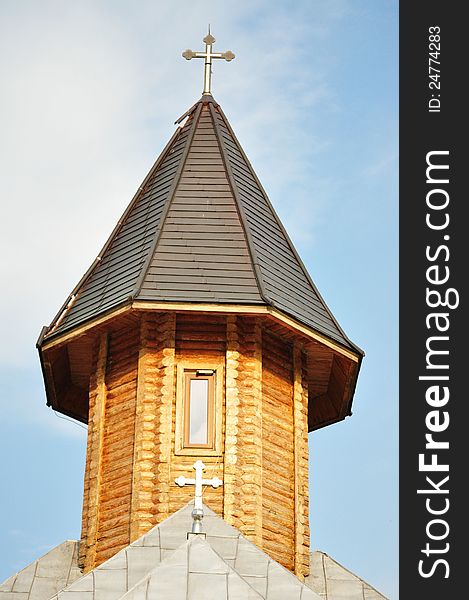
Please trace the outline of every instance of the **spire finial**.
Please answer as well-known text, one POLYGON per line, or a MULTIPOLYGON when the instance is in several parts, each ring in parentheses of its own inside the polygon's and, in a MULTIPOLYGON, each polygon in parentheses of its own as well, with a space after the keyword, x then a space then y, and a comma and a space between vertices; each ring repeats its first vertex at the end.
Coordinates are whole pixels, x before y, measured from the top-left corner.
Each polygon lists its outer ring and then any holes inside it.
POLYGON ((182 55, 186 60, 190 60, 193 58, 205 58, 204 71, 204 84, 203 95, 211 95, 211 77, 212 73, 211 68, 213 59, 224 59, 227 61, 232 61, 235 57, 234 53, 229 50, 222 53, 216 53, 212 52, 212 47, 216 40, 211 34, 210 23, 208 26, 208 34, 202 39, 205 44, 205 52, 195 52, 189 49, 185 50, 182 55))

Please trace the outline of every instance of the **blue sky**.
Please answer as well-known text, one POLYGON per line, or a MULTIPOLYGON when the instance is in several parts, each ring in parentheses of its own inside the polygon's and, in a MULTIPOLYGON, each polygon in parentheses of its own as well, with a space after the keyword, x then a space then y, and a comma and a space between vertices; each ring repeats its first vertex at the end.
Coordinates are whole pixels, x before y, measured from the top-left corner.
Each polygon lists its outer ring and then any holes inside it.
POLYGON ((0 100, 2 218, 0 224, 2 346, 0 350, 0 442, 3 492, 0 497, 0 581, 63 540, 79 537, 86 430, 46 409, 39 364, 34 345, 42 325, 49 322, 99 250, 142 179, 174 130, 174 120, 199 98, 202 87, 202 61, 185 62, 180 53, 186 48, 201 49, 208 21, 217 40, 216 49, 235 51, 236 60, 214 66, 214 92, 320 291, 350 338, 367 351, 355 396, 353 418, 310 435, 311 547, 323 550, 393 599, 397 598, 398 461, 397 328, 397 128, 398 62, 397 1, 340 0, 220 2, 119 1, 43 2, 5 0, 0 6, 0 66, 3 90, 0 100))

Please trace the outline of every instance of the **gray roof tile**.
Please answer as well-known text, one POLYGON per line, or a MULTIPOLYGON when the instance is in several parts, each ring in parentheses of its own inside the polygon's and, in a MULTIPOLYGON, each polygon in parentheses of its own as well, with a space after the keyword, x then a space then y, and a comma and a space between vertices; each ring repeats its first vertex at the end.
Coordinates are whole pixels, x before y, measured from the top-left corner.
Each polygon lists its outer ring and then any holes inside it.
POLYGON ((353 600, 386 600, 384 596, 324 553, 316 552, 312 554, 311 566, 313 574, 307 578, 305 584, 248 540, 235 528, 227 523, 206 506, 203 528, 206 533, 206 541, 196 536, 186 540, 186 533, 190 528, 193 503, 190 503, 95 569, 82 576, 77 567, 77 542, 65 542, 0 585, 0 600, 154 600, 170 598, 174 600, 225 599, 234 600, 262 598, 266 600, 353 600))
POLYGON ((78 542, 69 540, 57 546, 10 578, 0 585, 0 600, 46 600, 82 575, 77 566, 78 542))
POLYGON ((124 595, 122 600, 154 600, 171 598, 177 600, 229 600, 253 600, 263 598, 222 559, 214 551, 208 543, 200 539, 191 539, 183 544, 166 560, 154 569, 133 588, 124 595))
MULTIPOLYGON (((191 513, 193 506, 191 502, 114 556, 55 595, 51 600, 71 600, 78 597, 78 593, 91 594, 94 600, 146 600, 164 598, 180 598, 184 600, 228 598, 232 600, 244 598, 263 598, 267 600, 275 600, 280 597, 284 600, 319 600, 318 596, 298 580, 295 576, 242 536, 240 532, 205 506, 203 528, 206 533, 206 540, 195 538, 186 539, 192 520, 191 513), (200 589, 206 589, 205 595, 200 595, 200 589)), ((46 600, 45 596, 36 600, 46 600)))
POLYGON ((386 597, 355 574, 351 572, 325 553, 320 551, 316 551, 311 554, 311 573, 304 582, 324 600, 386 600, 386 597))

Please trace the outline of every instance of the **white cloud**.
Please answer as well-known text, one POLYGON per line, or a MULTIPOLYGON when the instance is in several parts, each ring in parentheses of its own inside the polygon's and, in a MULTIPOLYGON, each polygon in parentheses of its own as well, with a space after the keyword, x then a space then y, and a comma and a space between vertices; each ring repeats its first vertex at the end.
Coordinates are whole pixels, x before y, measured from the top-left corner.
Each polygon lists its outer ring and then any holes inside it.
POLYGON ((318 104, 335 101, 319 62, 315 59, 314 40, 323 39, 347 10, 347 2, 316 2, 314 19, 303 21, 295 11, 278 5, 273 12, 265 0, 234 7, 233 3, 187 2, 142 2, 138 4, 106 2, 63 3, 58 1, 2 3, 0 54, 3 93, 0 99, 2 219, 0 226, 1 277, 4 291, 0 299, 5 341, 0 352, 0 363, 18 365, 30 361, 41 326, 49 322, 94 258, 147 171, 173 131, 173 121, 200 95, 203 65, 183 61, 180 55, 183 48, 201 46, 207 22, 211 22, 218 49, 232 49, 238 56, 231 64, 215 64, 215 97, 221 99, 234 128, 291 233, 297 240, 310 243, 320 219, 322 200, 328 184, 314 171, 311 159, 325 144, 304 131, 303 125, 318 104))
MULTIPOLYGON (((0 382, 11 381, 14 388, 0 391, 0 411, 3 426, 22 435, 29 430, 50 429, 51 444, 57 433, 85 437, 87 432, 73 423, 62 420, 46 409, 38 359, 34 346, 42 324, 48 323, 98 252, 144 176, 174 130, 173 121, 201 95, 202 61, 185 62, 179 54, 187 47, 199 50, 209 21, 219 50, 231 49, 238 56, 234 62, 214 64, 214 91, 292 238, 301 247, 310 249, 326 220, 340 227, 346 241, 349 228, 361 233, 365 250, 370 242, 365 223, 346 223, 343 215, 356 220, 369 218, 365 211, 349 211, 346 203, 364 207, 361 193, 372 184, 378 184, 393 163, 393 148, 385 147, 382 123, 383 107, 376 104, 372 127, 376 134, 374 145, 352 142, 345 153, 336 151, 334 131, 318 132, 318 119, 341 114, 348 133, 358 131, 348 120, 355 97, 342 98, 332 79, 339 55, 360 56, 354 47, 338 49, 342 41, 337 32, 354 11, 364 10, 363 4, 342 0, 305 0, 298 2, 259 0, 246 2, 171 0, 83 0, 76 2, 57 0, 4 0, 0 3, 0 71, 3 77, 0 98, 0 172, 1 208, 0 227, 2 344, 0 348, 0 382), (336 177, 330 173, 348 159, 356 167, 336 177), (333 158, 329 172, 318 169, 321 157, 333 158), (25 386, 25 380, 32 370, 36 378, 25 386)), ((366 250, 359 256, 341 245, 327 247, 341 259, 341 267, 332 255, 322 270, 349 268, 351 280, 353 261, 360 266, 362 280, 366 283, 366 250)), ((351 92, 364 97, 355 74, 362 75, 361 83, 375 88, 368 66, 348 61, 339 75, 351 83, 351 92)), ((357 28, 357 44, 371 45, 366 28, 354 13, 351 26, 357 28)), ((361 500, 350 508, 357 512, 377 509, 361 500)), ((367 106, 359 115, 361 125, 370 126, 367 106)), ((382 214, 383 195, 377 194, 373 210, 382 214)), ((372 561, 368 543, 363 545, 362 560, 372 561)), ((339 277, 338 296, 343 296, 344 278, 339 277)), ((373 51, 389 48, 374 42, 373 51)), ((355 536, 344 533, 344 545, 355 536)), ((384 32, 382 22, 375 32, 384 32)), ((373 224, 378 236, 383 232, 373 224)))

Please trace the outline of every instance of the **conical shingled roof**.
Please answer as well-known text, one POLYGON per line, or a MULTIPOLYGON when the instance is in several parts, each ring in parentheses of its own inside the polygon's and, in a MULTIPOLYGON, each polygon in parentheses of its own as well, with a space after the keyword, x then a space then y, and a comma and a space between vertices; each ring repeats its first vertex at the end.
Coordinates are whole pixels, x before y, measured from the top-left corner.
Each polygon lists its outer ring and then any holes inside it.
POLYGON ((303 324, 348 348, 357 349, 344 333, 316 289, 274 210, 220 107, 211 96, 204 96, 183 116, 188 119, 175 133, 153 167, 95 262, 82 279, 50 326, 46 335, 62 333, 134 300, 170 302, 263 305, 273 306, 303 324))

